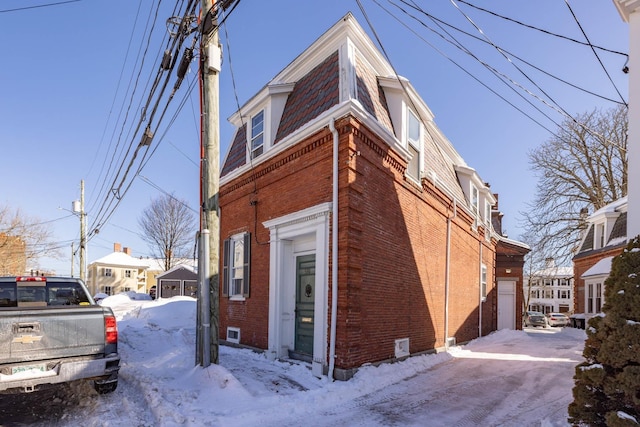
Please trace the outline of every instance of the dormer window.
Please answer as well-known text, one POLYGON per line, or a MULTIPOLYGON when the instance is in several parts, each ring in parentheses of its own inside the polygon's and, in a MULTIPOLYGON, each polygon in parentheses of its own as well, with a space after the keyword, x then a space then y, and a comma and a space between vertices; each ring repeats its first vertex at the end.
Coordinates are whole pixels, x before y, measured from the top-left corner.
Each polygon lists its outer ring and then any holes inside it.
POLYGON ((599 223, 601 224, 596 224, 595 229, 596 234, 595 238, 596 240, 595 245, 595 249, 603 248, 604 247, 606 242, 605 239, 605 224, 603 223, 599 223))
POLYGON ((492 206, 489 200, 485 200, 485 222, 486 224, 490 224, 491 222, 491 214, 492 206))
POLYGON ((470 199, 472 211, 477 215, 479 211, 479 193, 478 189, 475 185, 471 184, 471 201, 470 199))
POLYGON ((407 131, 407 148, 412 156, 407 167, 407 174, 412 178, 419 181, 420 167, 420 145, 421 125, 419 120, 415 114, 410 110, 408 110, 407 131))
POLYGON ((262 154, 264 150, 264 110, 261 110, 259 113, 252 117, 251 122, 252 125, 251 130, 251 159, 255 158, 262 154))

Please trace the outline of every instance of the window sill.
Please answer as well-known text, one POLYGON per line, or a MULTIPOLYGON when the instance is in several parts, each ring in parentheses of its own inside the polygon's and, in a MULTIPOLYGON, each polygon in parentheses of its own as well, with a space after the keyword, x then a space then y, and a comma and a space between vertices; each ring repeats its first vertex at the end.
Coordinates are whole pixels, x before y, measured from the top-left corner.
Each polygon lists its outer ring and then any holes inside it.
POLYGON ((240 295, 233 295, 229 297, 230 302, 231 301, 244 301, 247 299, 244 296, 240 295))

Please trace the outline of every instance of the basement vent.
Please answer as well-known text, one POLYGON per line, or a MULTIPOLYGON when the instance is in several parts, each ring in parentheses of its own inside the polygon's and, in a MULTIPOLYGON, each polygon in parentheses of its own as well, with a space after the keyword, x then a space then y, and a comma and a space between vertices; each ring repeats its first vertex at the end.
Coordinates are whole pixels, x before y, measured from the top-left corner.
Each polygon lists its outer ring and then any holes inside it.
POLYGON ((240 328, 232 327, 228 327, 227 330, 227 341, 231 342, 232 343, 240 344, 240 328))
POLYGON ((395 357, 398 358, 402 357, 409 356, 410 352, 409 351, 409 338, 402 338, 404 339, 399 339, 395 340, 395 357))
POLYGON ((456 338, 454 337, 450 337, 446 339, 447 345, 447 347, 452 347, 456 346, 456 338))

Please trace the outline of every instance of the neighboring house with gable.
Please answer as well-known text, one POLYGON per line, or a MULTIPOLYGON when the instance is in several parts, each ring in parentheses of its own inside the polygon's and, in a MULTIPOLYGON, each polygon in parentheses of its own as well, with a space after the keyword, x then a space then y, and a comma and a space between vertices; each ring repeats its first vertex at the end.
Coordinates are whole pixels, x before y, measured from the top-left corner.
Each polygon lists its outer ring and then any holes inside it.
MULTIPOLYGON (((496 248, 501 236, 492 229, 492 206, 497 202, 489 187, 465 161, 435 125, 433 115, 408 80, 397 75, 350 13, 346 15, 293 61, 229 119, 238 128, 222 165, 219 192, 221 255, 220 339, 265 350, 270 358, 292 358, 310 361, 314 375, 348 379, 362 364, 390 361, 472 340, 497 329, 499 307, 496 285, 496 248)), ((521 247, 513 253, 517 256, 529 249, 521 247)))
MULTIPOLYGON (((574 301, 575 313, 574 317, 587 320, 600 312, 604 303, 604 282, 610 272, 612 258, 620 254, 627 245, 627 197, 625 196, 598 210, 586 218, 585 229, 578 251, 573 258, 575 283, 574 301)), ((580 321, 581 325, 584 326, 584 322, 580 321)))
MULTIPOLYGON (((89 263, 87 270, 87 285, 92 294, 101 293, 113 295, 123 292, 149 293, 152 287, 157 284, 157 276, 164 274, 164 259, 145 257, 135 257, 131 255, 131 248, 124 247, 119 243, 114 243, 114 248, 112 253, 89 263)), ((175 266, 183 266, 192 271, 196 271, 196 260, 185 258, 174 258, 173 262, 175 266)))
POLYGON ((145 260, 131 256, 131 252, 130 248, 124 248, 118 243, 114 243, 114 251, 111 253, 90 263, 87 268, 87 285, 92 295, 99 293, 104 293, 108 295, 114 295, 118 293, 131 291, 135 292, 146 293, 146 285, 148 264, 145 260))

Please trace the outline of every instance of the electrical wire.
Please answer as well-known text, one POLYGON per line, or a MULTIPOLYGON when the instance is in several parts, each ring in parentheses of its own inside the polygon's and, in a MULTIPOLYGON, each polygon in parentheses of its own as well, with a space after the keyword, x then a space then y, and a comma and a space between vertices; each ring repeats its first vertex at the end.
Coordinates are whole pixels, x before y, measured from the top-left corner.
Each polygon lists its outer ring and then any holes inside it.
POLYGON ((562 35, 531 25, 522 22, 486 9, 477 6, 467 1, 463 0, 458 0, 458 2, 468 5, 468 6, 497 17, 517 24, 527 28, 535 30, 543 33, 549 35, 566 40, 582 45, 587 46, 607 52, 623 56, 628 58, 628 54, 588 43, 562 35))
POLYGON ((62 1, 58 2, 39 5, 30 6, 18 8, 2 10, 0 10, 0 13, 5 13, 25 10, 39 8, 55 6, 82 1, 83 0, 68 0, 66 1, 62 1))
POLYGON ((565 3, 579 28, 587 41, 588 44, 606 75, 609 80, 615 89, 618 95, 621 99, 625 106, 628 107, 628 105, 610 75, 603 63, 600 57, 596 51, 594 46, 589 39, 583 27, 580 23, 569 3, 568 0, 565 0, 565 3))
MULTIPOLYGON (((475 59, 500 79, 504 84, 510 83, 514 86, 519 88, 529 95, 537 99, 563 116, 585 128, 588 131, 600 137, 604 142, 618 147, 624 150, 625 148, 590 129, 586 128, 585 124, 579 122, 567 112, 558 105, 553 106, 521 85, 503 73, 501 73, 493 67, 479 58, 466 48, 449 33, 445 30, 436 22, 436 23, 455 43, 452 42, 437 32, 430 28, 423 22, 407 12, 402 8, 391 1, 388 1, 392 4, 415 19, 424 26, 437 34, 445 40, 467 53, 475 59)), ((516 92, 522 99, 547 118, 560 129, 561 125, 526 99, 518 92, 516 92)), ((413 2, 413 5, 409 4, 404 0, 399 0, 404 4, 418 11, 433 20, 436 18, 429 14, 413 2)), ((489 41, 496 49, 504 51, 496 45, 489 41)), ((557 137, 557 134, 542 126, 553 135, 557 137)), ((465 17, 475 25, 467 15, 460 11, 465 17)), ((524 115, 533 120, 529 114, 524 115)), ((482 30, 476 26, 477 29, 483 34, 482 30)), ((452 0, 449 1, 457 7, 452 0)), ((539 121, 533 121, 540 125, 539 121)), ((507 85, 512 91, 513 88, 507 85)), ((509 62, 515 66, 511 60, 509 62)))
MULTIPOLYGON (((438 22, 434 20, 434 17, 416 5, 411 5, 402 0, 400 1, 422 13, 429 18, 445 32, 449 38, 446 37, 413 15, 410 14, 400 6, 390 1, 389 3, 393 5, 423 26, 427 29, 466 54, 470 56, 490 71, 504 84, 525 102, 557 126, 560 126, 553 119, 536 106, 529 100, 507 83, 508 77, 504 76, 488 64, 484 62, 468 49, 454 37, 440 26, 438 22)), ((435 47, 407 26, 405 26, 417 36, 440 54, 501 99, 538 125, 553 135, 554 132, 520 108, 483 82, 476 76, 435 47)), ((400 22, 401 21, 378 3, 377 0, 372 0, 384 10, 400 22)))
MULTIPOLYGON (((617 103, 623 105, 620 101, 614 100, 608 97, 601 95, 579 86, 559 77, 535 65, 512 52, 501 47, 500 49, 511 57, 516 59, 524 64, 549 77, 575 89, 593 96, 613 103, 617 103)), ((418 7, 415 3, 413 5, 406 2, 407 1, 399 0, 403 3, 412 8, 422 13, 435 23, 442 24, 438 27, 445 26, 465 35, 466 36, 485 44, 490 44, 486 40, 482 38, 470 33, 442 20, 418 7)), ((411 28, 388 11, 387 12, 396 20, 428 44, 429 44, 411 28)), ((401 10, 406 14, 421 23, 421 21, 396 4, 391 1, 388 2, 401 10)), ((378 4, 379 6, 384 9, 384 8, 378 4)))
MULTIPOLYGON (((113 213, 119 205, 124 194, 130 187, 135 177, 133 177, 126 183, 127 176, 133 165, 139 151, 144 147, 147 152, 149 145, 143 144, 144 139, 139 143, 128 162, 128 167, 124 168, 124 159, 128 158, 131 153, 133 143, 136 139, 136 136, 142 127, 143 121, 148 120, 146 130, 150 129, 151 122, 162 98, 163 89, 160 90, 160 95, 156 97, 156 101, 152 105, 152 97, 155 91, 158 86, 154 83, 151 88, 147 97, 147 102, 143 108, 134 135, 130 140, 129 148, 125 154, 118 170, 113 179, 110 192, 105 192, 105 197, 96 220, 92 224, 89 229, 92 236, 99 225, 103 225, 106 221, 113 213), (148 119, 145 114, 149 109, 152 106, 151 115, 148 119), (119 177, 119 183, 116 181, 119 177)), ((174 37, 179 41, 174 45, 177 52, 186 37, 185 30, 187 30, 189 25, 189 21, 195 10, 196 2, 191 0, 188 4, 181 22, 180 29, 182 34, 178 37, 174 37)), ((173 60, 164 84, 162 88, 166 88, 173 68, 177 62, 173 60)), ((172 94, 169 98, 158 122, 160 123, 163 116, 173 96, 172 94)), ((153 31, 150 31, 147 40, 147 45, 144 56, 146 56, 153 31)), ((157 17, 158 9, 156 9, 156 18, 153 22, 157 21, 157 17)), ((159 70, 157 74, 162 74, 162 70, 159 70)), ((140 72, 138 72, 138 79, 139 81, 140 72)), ((174 92, 179 86, 174 87, 174 92)), ((157 132, 158 124, 155 128, 157 132)))

